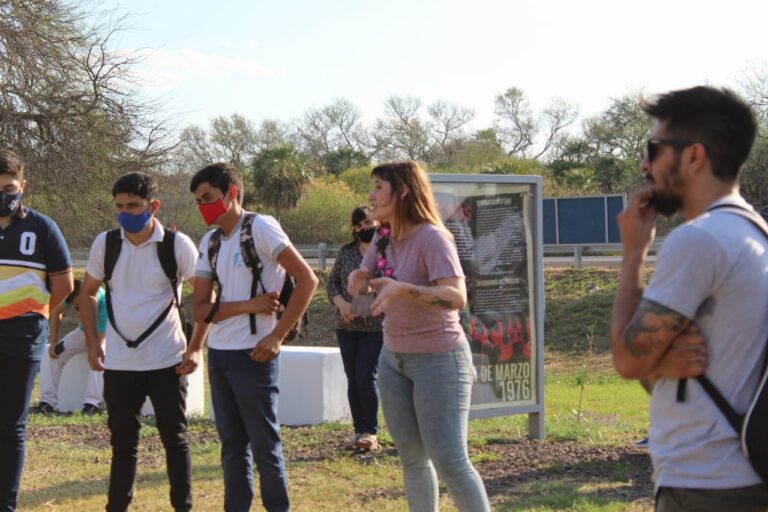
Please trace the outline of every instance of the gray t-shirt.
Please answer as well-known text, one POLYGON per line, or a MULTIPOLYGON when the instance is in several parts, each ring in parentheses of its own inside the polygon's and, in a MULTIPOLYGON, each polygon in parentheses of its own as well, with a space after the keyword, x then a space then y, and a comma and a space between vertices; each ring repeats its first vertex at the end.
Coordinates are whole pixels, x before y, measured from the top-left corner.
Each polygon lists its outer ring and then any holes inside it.
MULTIPOLYGON (((768 244, 763 233, 746 219, 731 213, 717 211, 704 214, 674 229, 666 239, 657 258, 656 270, 643 296, 696 321, 706 339, 709 363, 706 374, 739 413, 745 411, 758 382, 760 365, 766 346, 768 299, 768 244)), ((738 436, 710 398, 695 380, 689 380, 685 402, 676 402, 677 380, 661 379, 654 388, 651 403, 650 449, 654 470, 653 478, 657 487, 708 488, 724 489, 755 485, 761 481, 740 449, 738 436)), ((712 204, 738 204, 751 208, 739 195, 730 195, 712 204)))
MULTIPOLYGON (((465 338, 457 310, 446 310, 404 299, 392 303, 388 309, 383 323, 384 345, 393 352, 412 353, 431 353, 452 351, 465 338)), ((455 245, 448 232, 436 226, 424 223, 417 226, 402 240, 390 242, 386 250, 387 261, 398 281, 423 286, 434 285, 436 280, 444 278, 464 277, 455 245)), ((369 275, 373 277, 377 258, 378 233, 370 245, 361 265, 369 270, 369 275)))

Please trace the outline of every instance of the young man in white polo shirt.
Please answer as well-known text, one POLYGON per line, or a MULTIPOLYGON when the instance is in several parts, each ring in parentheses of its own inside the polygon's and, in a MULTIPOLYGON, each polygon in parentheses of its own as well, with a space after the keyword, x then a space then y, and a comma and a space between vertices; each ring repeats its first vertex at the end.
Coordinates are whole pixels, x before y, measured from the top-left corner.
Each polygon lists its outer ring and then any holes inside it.
MULTIPOLYGON (((155 179, 145 173, 131 173, 118 179, 112 190, 120 227, 120 248, 111 277, 107 282, 107 307, 112 309, 106 332, 105 351, 98 342, 96 323, 96 298, 99 287, 105 278, 105 254, 109 231, 99 234, 92 245, 81 291, 81 313, 92 369, 104 372, 104 395, 111 434, 112 456, 107 511, 126 511, 131 500, 136 472, 141 408, 148 395, 153 404, 157 425, 166 453, 166 460, 171 490, 171 503, 175 511, 186 511, 192 508, 191 481, 191 461, 187 436, 186 402, 187 379, 177 368, 187 347, 178 310, 174 304, 174 292, 180 298, 181 286, 174 291, 161 265, 158 248, 167 233, 154 216, 160 207, 155 179), (161 321, 154 330, 147 330, 156 320, 161 321)), ((198 252, 192 241, 183 233, 176 233, 173 246, 179 281, 193 278, 198 252)))
MULTIPOLYGON (((220 244, 214 269, 209 259, 209 241, 215 232, 209 231, 201 240, 194 295, 195 320, 213 322, 208 338, 209 376, 217 429, 222 442, 222 461, 225 489, 225 511, 248 511, 253 497, 253 473, 251 460, 255 461, 259 473, 262 505, 270 512, 283 512, 289 509, 286 475, 277 419, 278 371, 278 355, 282 341, 306 310, 319 280, 299 254, 274 218, 245 212, 240 205, 242 182, 232 165, 220 163, 203 168, 193 177, 190 188, 195 195, 205 223, 219 225, 220 244), (253 274, 241 254, 241 233, 244 222, 251 222, 250 241, 262 265, 259 287, 252 291, 253 274), (277 319, 278 295, 285 281, 286 272, 295 279, 295 288, 281 317, 277 319), (213 303, 213 284, 216 275, 221 286, 218 304, 213 303)), ((192 339, 187 354, 198 354, 201 345, 200 339, 192 339)))

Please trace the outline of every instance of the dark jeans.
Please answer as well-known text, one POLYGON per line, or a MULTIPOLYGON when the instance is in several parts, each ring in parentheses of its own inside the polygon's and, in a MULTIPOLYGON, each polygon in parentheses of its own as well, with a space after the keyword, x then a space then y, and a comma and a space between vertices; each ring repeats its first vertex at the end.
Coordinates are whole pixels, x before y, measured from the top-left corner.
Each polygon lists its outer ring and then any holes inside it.
POLYGON ((768 485, 763 484, 753 486, 727 489, 694 489, 663 487, 659 488, 656 499, 656 511, 661 512, 763 512, 768 511, 768 485))
POLYGON ((25 447, 25 430, 29 403, 35 379, 41 362, 21 359, 15 359, 0 355, 0 511, 6 512, 15 510, 24 459, 25 447))
POLYGON ((136 474, 140 426, 140 411, 148 395, 152 403, 157 426, 166 454, 167 473, 170 481, 170 502, 175 511, 189 511, 192 507, 191 481, 192 477, 191 460, 187 435, 186 401, 187 391, 187 377, 176 375, 174 367, 148 371, 130 371, 104 370, 104 394, 108 415, 108 423, 111 433, 112 457, 108 497, 107 511, 126 511, 132 499, 134 482, 136 474))
POLYGON ((378 420, 379 394, 376 381, 378 368, 378 361, 383 342, 383 335, 382 331, 374 332, 363 332, 340 329, 336 331, 344 368, 348 383, 348 399, 353 420, 355 432, 359 434, 366 433, 376 434, 378 430, 378 420))
POLYGON ((283 512, 289 510, 286 473, 277 417, 278 384, 279 378, 279 356, 268 363, 253 362, 250 358, 250 350, 220 350, 209 348, 209 380, 216 425, 222 445, 221 457, 224 480, 225 499, 224 508, 226 512, 242 512, 250 510, 253 494, 253 461, 259 472, 261 500, 265 509, 271 512, 283 512))

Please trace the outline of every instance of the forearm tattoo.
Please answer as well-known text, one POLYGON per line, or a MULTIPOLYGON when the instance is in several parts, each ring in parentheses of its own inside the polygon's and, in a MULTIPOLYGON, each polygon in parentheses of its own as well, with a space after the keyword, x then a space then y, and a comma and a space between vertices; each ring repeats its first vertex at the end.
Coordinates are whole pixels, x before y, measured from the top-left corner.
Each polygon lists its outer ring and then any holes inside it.
POLYGON ((453 305, 451 301, 440 297, 433 293, 424 293, 415 286, 408 291, 410 297, 414 300, 445 309, 453 309, 453 305))
POLYGON ((652 301, 643 299, 625 331, 624 338, 625 344, 631 355, 637 358, 644 357, 656 351, 664 351, 672 341, 683 329, 688 322, 687 318, 672 310, 652 301))
POLYGON ((452 303, 450 300, 442 299, 439 297, 434 297, 434 298, 429 304, 440 307, 446 309, 452 309, 453 307, 452 303))

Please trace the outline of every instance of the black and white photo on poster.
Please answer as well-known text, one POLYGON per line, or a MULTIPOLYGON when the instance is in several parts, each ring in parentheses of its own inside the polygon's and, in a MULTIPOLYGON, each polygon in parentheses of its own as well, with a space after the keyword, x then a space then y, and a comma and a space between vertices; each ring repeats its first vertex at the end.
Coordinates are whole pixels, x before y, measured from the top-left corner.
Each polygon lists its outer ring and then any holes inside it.
POLYGON ((528 205, 526 192, 479 194, 458 196, 454 193, 440 191, 435 194, 444 223, 454 236, 462 266, 467 278, 468 306, 462 313, 462 322, 472 349, 477 375, 473 390, 472 409, 483 409, 535 401, 535 334, 531 328, 532 308, 531 271, 529 264, 530 230, 526 216, 528 205))

